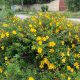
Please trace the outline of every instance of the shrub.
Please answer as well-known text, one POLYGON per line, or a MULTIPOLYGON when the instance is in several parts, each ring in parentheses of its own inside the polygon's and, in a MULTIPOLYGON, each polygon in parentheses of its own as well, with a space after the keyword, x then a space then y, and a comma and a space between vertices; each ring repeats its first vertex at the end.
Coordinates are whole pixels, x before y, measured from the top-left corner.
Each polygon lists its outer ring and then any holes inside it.
POLYGON ((41 6, 42 13, 43 12, 49 11, 48 10, 48 6, 46 5, 45 5, 41 6))
POLYGON ((79 5, 80 1, 80 0, 66 0, 67 5, 69 10, 72 11, 74 11, 75 12, 80 10, 80 3, 79 5))
POLYGON ((37 79, 44 80, 60 80, 64 80, 68 79, 69 80, 71 79, 76 80, 77 77, 75 77, 79 74, 80 68, 80 34, 79 25, 73 25, 71 21, 67 21, 65 16, 63 14, 57 13, 52 13, 48 12, 42 13, 41 12, 37 14, 39 15, 33 16, 29 19, 25 20, 20 20, 19 18, 13 17, 8 18, 5 23, 0 23, 0 43, 1 41, 0 47, 0 51, 1 57, 0 55, 1 66, 0 70, 1 76, 1 78, 4 78, 8 80, 11 78, 3 73, 7 72, 11 77, 12 73, 14 77, 13 78, 18 80, 32 79, 39 80, 37 79), (13 70, 15 71, 12 71, 13 70))

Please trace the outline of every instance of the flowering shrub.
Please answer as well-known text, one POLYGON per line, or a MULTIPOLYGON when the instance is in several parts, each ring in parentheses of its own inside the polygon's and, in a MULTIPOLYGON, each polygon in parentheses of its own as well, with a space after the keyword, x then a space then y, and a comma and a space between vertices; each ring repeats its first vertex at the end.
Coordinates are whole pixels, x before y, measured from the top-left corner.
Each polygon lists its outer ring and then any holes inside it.
POLYGON ((30 18, 26 20, 21 20, 18 18, 14 17, 10 17, 6 22, 2 23, 0 23, 0 57, 1 65, 0 69, 1 79, 4 78, 7 80, 11 79, 12 78, 9 77, 13 75, 12 79, 14 80, 27 80, 25 79, 32 80, 54 80, 78 80, 77 77, 79 73, 80 69, 80 32, 79 25, 74 25, 71 21, 67 21, 66 18, 66 17, 59 13, 54 13, 54 14, 49 12, 43 13, 39 12, 37 16, 33 16, 30 18))

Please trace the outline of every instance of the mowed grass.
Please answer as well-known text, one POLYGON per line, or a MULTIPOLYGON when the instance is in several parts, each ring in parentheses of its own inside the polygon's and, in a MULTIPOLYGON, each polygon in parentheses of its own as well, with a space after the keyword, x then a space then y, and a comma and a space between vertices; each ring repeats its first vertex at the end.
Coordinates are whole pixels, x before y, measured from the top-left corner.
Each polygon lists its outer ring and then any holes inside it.
POLYGON ((65 15, 67 15, 67 17, 72 18, 80 18, 80 11, 78 12, 74 12, 66 11, 64 12, 60 12, 63 13, 65 15))

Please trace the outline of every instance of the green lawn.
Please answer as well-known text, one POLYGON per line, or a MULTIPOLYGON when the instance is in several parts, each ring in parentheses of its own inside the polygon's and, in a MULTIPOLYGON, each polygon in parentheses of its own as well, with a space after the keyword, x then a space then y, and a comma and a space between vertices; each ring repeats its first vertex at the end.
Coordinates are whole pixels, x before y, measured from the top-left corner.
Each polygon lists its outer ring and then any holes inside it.
POLYGON ((64 11, 66 12, 61 12, 63 13, 69 17, 72 18, 80 18, 80 12, 74 12, 64 11))

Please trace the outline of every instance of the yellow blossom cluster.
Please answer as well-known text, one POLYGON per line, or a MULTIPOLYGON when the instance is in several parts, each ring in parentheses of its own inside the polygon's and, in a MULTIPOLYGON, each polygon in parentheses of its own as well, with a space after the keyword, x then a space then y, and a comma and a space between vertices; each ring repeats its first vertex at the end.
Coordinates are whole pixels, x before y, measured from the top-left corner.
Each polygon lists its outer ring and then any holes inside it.
MULTIPOLYGON (((1 40, 2 39, 10 36, 11 33, 7 32, 2 32, 0 35, 1 40)), ((15 30, 14 31, 13 29, 12 34, 16 35, 17 34, 15 30)))
POLYGON ((67 66, 67 70, 72 71, 70 72, 74 72, 74 69, 69 66, 67 66))
POLYGON ((3 68, 1 66, 0 68, 0 73, 4 72, 3 71, 3 68))
POLYGON ((27 79, 29 80, 35 80, 32 76, 27 79))
POLYGON ((51 62, 46 58, 44 58, 41 62, 40 66, 39 66, 41 69, 44 68, 44 64, 46 64, 47 65, 49 70, 54 70, 56 68, 54 64, 53 63, 49 63, 51 62))
MULTIPOLYGON (((0 26, 0 52, 3 56, 3 62, 4 60, 6 67, 9 63, 9 59, 15 58, 16 55, 20 56, 21 60, 23 56, 20 55, 28 55, 27 53, 30 53, 29 56, 26 57, 29 57, 30 55, 30 60, 36 60, 33 62, 39 62, 35 64, 39 64, 40 70, 45 70, 46 67, 47 69, 47 71, 51 71, 55 76, 54 80, 72 80, 73 75, 69 75, 67 74, 77 73, 80 69, 80 29, 79 25, 73 25, 73 23, 72 22, 65 19, 65 17, 58 13, 45 12, 45 13, 40 12, 40 13, 37 14, 39 15, 33 16, 29 19, 25 20, 21 20, 15 16, 10 18, 10 24, 9 21, 5 23, 1 23, 0 26), (35 56, 35 57, 33 56, 34 54, 35 56), (55 78, 58 77, 60 78, 55 78), (64 78, 66 79, 61 79, 64 78), (32 58, 33 57, 35 58, 32 58)), ((31 76, 27 79, 30 80, 36 80, 31 76)), ((3 73, 3 69, 4 68, 0 67, 0 73, 3 73)), ((24 59, 23 60, 24 62, 24 59)))

